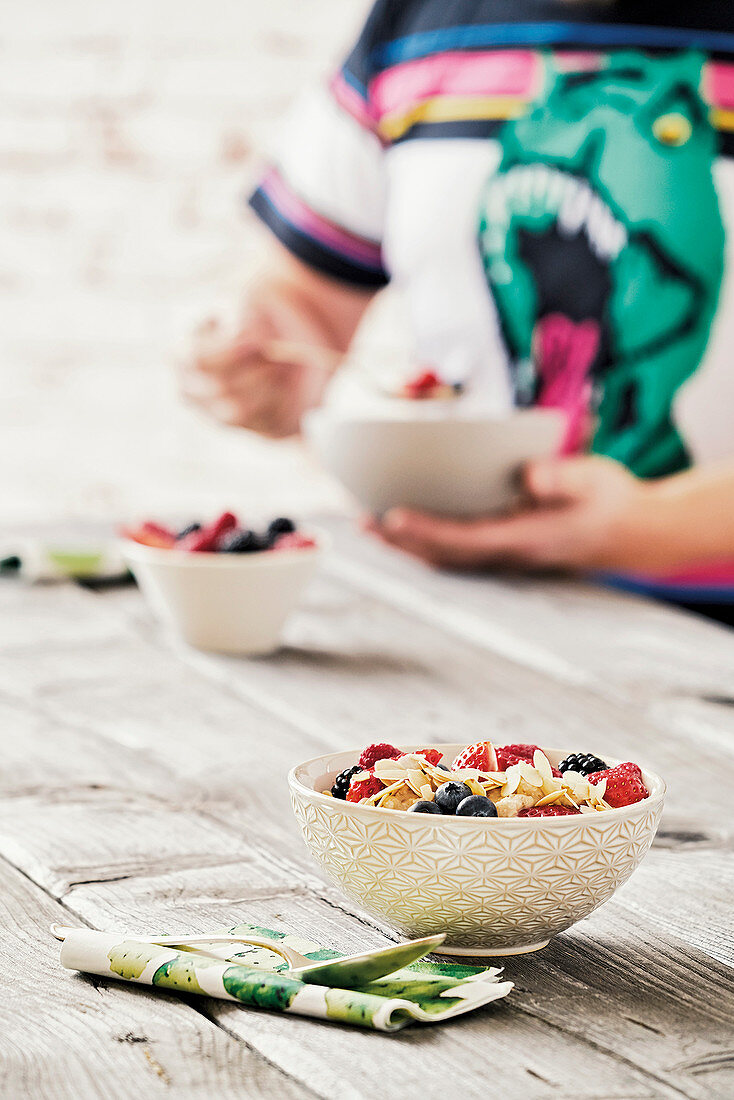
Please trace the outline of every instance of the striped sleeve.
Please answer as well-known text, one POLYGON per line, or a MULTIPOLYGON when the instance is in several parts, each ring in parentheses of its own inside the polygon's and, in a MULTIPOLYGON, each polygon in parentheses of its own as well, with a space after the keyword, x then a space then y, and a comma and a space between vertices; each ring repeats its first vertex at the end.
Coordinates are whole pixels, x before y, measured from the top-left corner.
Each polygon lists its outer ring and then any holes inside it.
POLYGON ((322 89, 301 101, 287 120, 274 151, 271 166, 250 199, 252 209, 288 249, 306 264, 333 278, 358 287, 378 288, 390 281, 382 256, 385 184, 382 147, 372 128, 346 110, 331 90, 322 89))

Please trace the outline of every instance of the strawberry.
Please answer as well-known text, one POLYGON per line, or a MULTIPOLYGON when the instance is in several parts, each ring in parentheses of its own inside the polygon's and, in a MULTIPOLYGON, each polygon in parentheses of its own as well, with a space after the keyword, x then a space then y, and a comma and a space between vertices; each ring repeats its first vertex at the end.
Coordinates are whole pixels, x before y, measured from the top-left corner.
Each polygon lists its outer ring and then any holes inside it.
POLYGON ((370 771, 368 775, 360 780, 359 776, 365 774, 357 772, 351 781, 346 796, 346 800, 352 802, 358 802, 375 794, 384 789, 384 784, 370 771))
POLYGON ((434 766, 438 765, 443 759, 443 755, 439 750, 435 749, 423 748, 423 749, 414 750, 416 754, 421 756, 431 764, 434 766))
POLYGON ((581 811, 575 808, 562 805, 548 805, 541 807, 531 807, 520 810, 517 817, 537 817, 579 815, 581 811))
POLYGON ((473 768, 485 771, 497 771, 497 759, 495 749, 490 741, 481 741, 467 747, 454 758, 452 765, 452 771, 464 768, 473 768))
POLYGON ((366 770, 373 768, 375 763, 380 760, 387 759, 396 759, 404 755, 401 750, 388 743, 376 743, 368 746, 363 750, 359 758, 358 762, 361 767, 366 770))
POLYGON ((311 537, 296 531, 282 534, 277 538, 272 547, 273 550, 289 550, 313 548, 317 545, 316 541, 311 537))
POLYGON ((195 552, 213 552, 217 551, 225 535, 235 529, 238 525, 237 518, 230 512, 225 512, 212 523, 192 532, 178 542, 178 549, 195 552))
POLYGON ((614 808, 618 808, 636 803, 648 797, 649 793, 643 782, 641 770, 637 764, 630 762, 626 762, 592 774, 587 777, 589 782, 596 785, 603 779, 607 780, 604 796, 605 801, 614 808))
POLYGON ((134 529, 123 529, 122 533, 125 537, 144 545, 156 548, 171 548, 177 540, 175 534, 164 527, 150 521, 146 521, 134 529))

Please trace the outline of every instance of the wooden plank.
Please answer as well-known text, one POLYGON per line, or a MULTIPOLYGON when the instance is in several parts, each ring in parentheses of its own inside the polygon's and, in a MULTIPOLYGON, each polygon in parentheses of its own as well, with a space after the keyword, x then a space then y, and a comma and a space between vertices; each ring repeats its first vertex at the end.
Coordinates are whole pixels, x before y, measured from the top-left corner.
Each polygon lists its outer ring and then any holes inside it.
MULTIPOLYGON (((596 990, 584 989, 574 975, 559 974, 553 992, 553 1007, 546 1013, 539 1005, 535 976, 537 961, 509 960, 506 973, 522 987, 509 1001, 442 1028, 413 1030, 395 1038, 314 1026, 308 1022, 250 1013, 227 1005, 211 1004, 212 1015, 226 1027, 246 1037, 264 1055, 307 1084, 321 1080, 329 1096, 374 1096, 375 1078, 364 1068, 380 1065, 380 1090, 388 1097, 404 1096, 406 1084, 428 1096, 441 1094, 448 1073, 454 1088, 471 1097, 485 1096, 500 1065, 503 1096, 514 1097, 563 1095, 578 1085, 577 1077, 583 1066, 584 1092, 593 1097, 676 1096, 707 1097, 695 1084, 657 1070, 657 1058, 649 1066, 643 1050, 638 1057, 619 1059, 623 1047, 619 1027, 608 1031, 605 1040, 590 1042, 584 1034, 582 1011, 571 1009, 572 1038, 561 1015, 568 995, 578 1004, 598 998, 596 990)), ((70 909, 98 925, 118 924, 122 914, 132 914, 141 927, 154 927, 170 916, 170 898, 176 897, 178 926, 203 931, 242 920, 291 929, 349 951, 382 942, 375 928, 305 891, 274 895, 233 891, 232 870, 222 867, 177 873, 150 880, 75 887, 65 899, 70 909)), ((711 1042, 688 1034, 689 1049, 711 1051, 711 1042)), ((595 1032, 601 1032, 614 1015, 613 998, 595 1032)), ((545 988, 557 966, 556 958, 542 980, 545 988)), ((684 1012, 678 1027, 684 1031, 690 1022, 684 1012)), ((621 1028, 649 1033, 626 1021, 621 1028)), ((626 992, 631 996, 634 984, 630 980, 626 992)), ((675 1050, 675 1035, 667 1043, 675 1050)))
MULTIPOLYGON (((709 707, 732 736, 696 737, 695 753, 687 736, 671 736, 671 720, 658 701, 626 699, 620 690, 611 696, 592 686, 572 686, 485 650, 434 625, 422 622, 376 598, 353 593, 343 583, 323 581, 315 587, 290 635, 292 644, 268 661, 242 661, 177 649, 181 660, 210 681, 298 727, 305 743, 349 747, 377 738, 403 743, 414 741, 472 740, 484 736, 502 742, 519 741, 594 751, 636 760, 663 775, 669 786, 668 809, 679 827, 695 810, 689 795, 696 773, 707 786, 707 828, 732 832, 726 784, 708 784, 707 777, 726 767, 734 780, 734 708, 709 707)), ((170 646, 164 635, 154 635, 147 614, 131 597, 125 602, 140 630, 140 638, 153 648, 170 646)), ((98 721, 119 724, 126 709, 125 699, 101 707, 110 717, 96 711, 98 721)), ((88 695, 64 690, 64 702, 78 715, 88 704, 88 695)), ((311 751, 304 746, 301 759, 311 751)))
MULTIPOLYGON (((304 669, 293 651, 268 662, 237 662, 196 655, 191 658, 195 673, 184 672, 157 635, 145 636, 147 677, 134 693, 116 680, 42 693, 46 707, 77 730, 86 722, 101 746, 101 735, 126 746, 126 774, 135 773, 135 751, 143 754, 147 765, 139 770, 142 784, 165 763, 178 783, 189 782, 197 791, 196 797, 226 825, 248 790, 245 803, 279 835, 289 835, 290 817, 284 780, 288 767, 304 756, 365 739, 364 724, 379 723, 384 698, 389 698, 401 725, 413 698, 424 701, 415 706, 411 722, 411 735, 428 741, 445 736, 445 727, 435 729, 436 715, 446 720, 478 723, 476 715, 461 713, 465 697, 473 694, 472 705, 494 713, 509 705, 524 708, 526 722, 537 718, 537 702, 526 669, 498 673, 492 665, 486 678, 472 647, 419 626, 409 632, 405 618, 379 605, 370 607, 372 646, 396 647, 395 637, 404 638, 407 667, 394 684, 392 674, 373 670, 369 678, 360 677, 358 660, 339 671, 337 653, 351 654, 360 637, 349 632, 332 636, 333 671, 327 693, 311 664, 304 669), (277 691, 284 677, 298 701, 299 729, 275 718, 252 704, 250 692, 253 685, 260 705, 267 706, 271 697, 279 710, 277 691), (434 683, 429 674, 431 646, 435 645, 443 670, 434 683), (151 737, 151 701, 155 699, 155 738, 151 737), (312 728, 322 736, 317 744, 312 728)), ((670 783, 669 807, 662 827, 667 849, 696 835, 698 845, 722 843, 732 836, 726 783, 708 784, 708 776, 721 771, 727 756, 723 735, 709 746, 698 743, 693 761, 690 737, 672 737, 668 712, 654 729, 640 719, 639 712, 563 687, 560 701, 551 683, 535 691, 578 715, 579 726, 606 732, 608 740, 624 735, 618 753, 638 756, 637 740, 645 737, 647 758, 658 766, 670 783), (690 796, 692 781, 707 785, 708 803, 704 825, 690 796)), ((705 915, 694 906, 677 933, 699 929, 705 915)), ((55 654, 41 654, 36 675, 42 685, 46 658, 51 669, 55 654)), ((538 737, 535 726, 507 732, 512 738, 538 737)), ((140 647, 141 642, 123 632, 121 644, 140 647)), ((255 824, 251 814, 241 825, 252 833, 255 824)), ((389 716, 379 736, 392 736, 389 716)), ((731 762, 734 737, 727 751, 731 762)))
POLYGON ((541 670, 555 669, 571 682, 590 682, 609 691, 618 687, 643 699, 667 691, 690 695, 731 693, 731 669, 734 662, 734 631, 659 603, 576 581, 548 578, 453 574, 434 570, 360 535, 347 520, 326 520, 335 538, 336 551, 326 563, 325 570, 365 594, 388 599, 394 604, 439 627, 473 639, 475 643, 541 670))
POLYGON ((29 796, 8 800, 0 804, 0 855, 17 867, 54 896, 62 896, 72 883, 127 878, 141 874, 148 875, 173 867, 200 867, 220 863, 239 862, 243 878, 254 874, 260 859, 244 837, 184 805, 165 804, 143 796, 122 798, 108 792, 73 794, 67 799, 50 800, 40 796, 29 796))
MULTIPOLYGON (((631 1096, 628 1072, 646 1074, 653 1095, 725 1096, 732 1068, 724 1057, 734 1041, 734 989, 731 972, 670 937, 661 940, 654 921, 629 907, 623 892, 617 899, 538 955, 506 960, 506 974, 519 986, 505 1006, 431 1034, 430 1048, 420 1044, 425 1071, 432 1073, 435 1051, 451 1060, 452 1075, 462 1062, 454 1048, 458 1038, 473 1074, 478 1069, 467 1048, 491 1049, 493 1059, 503 1057, 502 1087, 514 1096, 516 1089, 542 1088, 531 1081, 537 1073, 563 1095, 578 1068, 583 1067, 584 1089, 601 1096, 631 1096), (598 1071, 592 1053, 624 1060, 619 1079, 609 1080, 603 1060, 598 1071), (504 1075, 505 1058, 518 1063, 525 1073, 504 1075), (681 1050, 685 1050, 692 1069, 678 1072, 681 1050), (706 1066, 715 1063, 700 1079, 695 1066, 706 1066), (569 1056, 566 1041, 567 1032, 575 1037, 569 1056), (538 1032, 531 1019, 546 1026, 538 1032)), ((141 927, 155 928, 170 917, 171 898, 176 898, 178 927, 206 931, 242 920, 291 929, 349 951, 381 942, 371 922, 350 917, 348 903, 326 905, 309 891, 278 892, 244 891, 233 880, 233 868, 219 867, 175 873, 145 880, 75 887, 64 899, 68 907, 96 925, 117 926, 125 913, 133 912, 141 927)), ((279 1044, 293 1035, 278 1021, 248 1019, 217 1005, 214 1014, 233 1015, 252 1037, 254 1027, 261 1052, 278 1060, 285 1055, 279 1044)), ((341 1059, 341 1040, 325 1036, 332 1059, 327 1066, 319 1035, 309 1041, 311 1072, 333 1074, 341 1059)), ((396 1067, 400 1058, 404 1075, 420 1074, 420 1065, 389 1047, 377 1053, 383 1065, 396 1067)), ((329 1093, 337 1096, 344 1082, 338 1079, 329 1093)), ((457 1087, 470 1087, 461 1077, 453 1078, 457 1087)))
MULTIPOLYGON (((453 729, 459 741, 495 722, 513 740, 556 729, 562 713, 564 732, 594 737, 637 756, 643 739, 647 756, 671 781, 670 808, 660 846, 614 901, 538 957, 511 961, 510 974, 521 988, 512 1003, 491 1014, 491 1047, 511 1069, 506 1095, 559 1095, 584 1070, 583 1090, 599 1096, 725 1096, 729 1087, 731 981, 726 924, 731 888, 728 720, 727 708, 651 694, 639 700, 630 684, 606 689, 590 677, 579 685, 554 667, 503 652, 469 630, 446 628, 404 603, 356 587, 348 578, 322 578, 291 627, 290 647, 267 663, 230 660, 180 651, 152 625, 135 592, 100 598, 66 589, 33 594, 34 619, 44 626, 44 640, 20 654, 0 645, 6 718, 12 723, 22 702, 28 751, 42 775, 16 750, 17 782, 5 781, 6 800, 0 805, 0 849, 84 918, 98 925, 204 927, 231 922, 234 916, 334 933, 331 941, 347 947, 380 940, 380 930, 359 918, 333 888, 322 888, 296 833, 287 803, 284 772, 298 758, 395 732, 395 739, 437 740, 453 729), (689 790, 720 775, 708 798, 705 827, 689 790), (691 755, 691 738, 702 721, 714 732, 691 755), (670 906, 670 883, 682 881, 685 904, 670 906), (700 889, 709 875, 717 879, 715 890, 700 889)), ((364 1095, 365 1081, 353 1072, 355 1057, 379 1063, 402 1096, 406 1080, 438 1082, 446 1065, 467 1067, 465 1092, 477 1096, 476 1051, 486 1049, 488 1021, 480 1016, 433 1034, 428 1047, 422 1031, 389 1040, 215 1006, 218 1021, 288 1069, 300 1084, 333 1095, 364 1095), (328 1045, 320 1033, 345 1035, 328 1045)))
POLYGON ((143 989, 124 990, 113 982, 77 977, 59 967, 58 944, 47 931, 52 922, 69 923, 69 912, 0 859, 0 911, 3 931, 0 937, 0 962, 3 978, 0 988, 0 1096, 9 1100, 32 1096, 33 1100, 88 1100, 94 1098, 162 1097, 168 1095, 208 1097, 214 1080, 218 1097, 301 1097, 311 1094, 260 1055, 251 1044, 237 1039, 174 995, 154 994, 143 989))
MULTIPOLYGON (((6 799, 43 793, 49 799, 67 799, 72 792, 81 793, 103 789, 123 794, 132 790, 160 798, 170 794, 168 770, 146 751, 146 745, 135 751, 101 738, 94 729, 79 722, 65 722, 53 707, 5 698, 0 692, 0 728, 2 732, 2 763, 0 767, 0 798, 6 799)), ((176 782, 177 798, 195 798, 200 788, 180 776, 176 782)))

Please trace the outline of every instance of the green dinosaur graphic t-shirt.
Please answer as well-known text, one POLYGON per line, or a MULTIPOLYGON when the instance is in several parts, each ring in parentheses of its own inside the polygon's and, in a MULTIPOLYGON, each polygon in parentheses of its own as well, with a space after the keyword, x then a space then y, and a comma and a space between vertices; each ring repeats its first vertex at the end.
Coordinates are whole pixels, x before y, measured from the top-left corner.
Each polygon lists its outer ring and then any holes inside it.
POLYGON ((564 409, 567 417, 566 451, 590 450, 613 456, 644 478, 666 475, 701 460, 734 454, 734 286, 730 258, 734 203, 734 6, 717 0, 664 4, 650 0, 597 3, 555 0, 378 0, 352 53, 327 91, 306 101, 290 123, 270 171, 250 202, 285 244, 309 264, 354 286, 377 287, 390 280, 400 288, 410 311, 417 361, 433 365, 448 379, 467 382, 467 403, 496 411, 533 404, 564 409))

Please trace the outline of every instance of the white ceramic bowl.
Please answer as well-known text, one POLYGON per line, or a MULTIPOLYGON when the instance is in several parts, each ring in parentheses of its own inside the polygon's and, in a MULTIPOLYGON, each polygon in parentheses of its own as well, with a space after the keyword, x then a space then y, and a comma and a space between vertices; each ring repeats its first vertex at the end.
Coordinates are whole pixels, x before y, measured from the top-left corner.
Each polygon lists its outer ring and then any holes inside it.
MULTIPOLYGON (((533 818, 477 819, 421 815, 348 803, 325 795, 339 772, 357 761, 359 750, 321 756, 295 767, 289 775, 292 804, 307 846, 328 877, 360 906, 405 937, 419 937, 444 931, 448 937, 441 952, 456 955, 511 955, 535 950, 603 904, 636 868, 652 843, 663 807, 665 784, 656 774, 642 773, 651 797, 631 806, 592 815, 533 818)), ((464 745, 438 745, 449 762, 464 745)), ((567 753, 548 750, 548 759, 557 764, 567 753)))
POLYGON ((147 547, 130 540, 123 540, 122 553, 152 609, 190 644, 200 649, 246 655, 268 654, 277 648, 283 626, 315 571, 326 544, 326 535, 309 531, 318 544, 313 548, 257 552, 252 554, 196 553, 147 547))
POLYGON ((457 516, 480 515, 509 507, 517 497, 517 471, 524 462, 558 453, 563 430, 563 415, 556 410, 538 409, 522 410, 503 418, 467 416, 447 412, 442 417, 422 415, 424 403, 419 402, 414 416, 376 417, 343 416, 325 409, 312 412, 304 420, 304 432, 323 465, 371 512, 377 514, 399 505, 436 513, 457 516))

